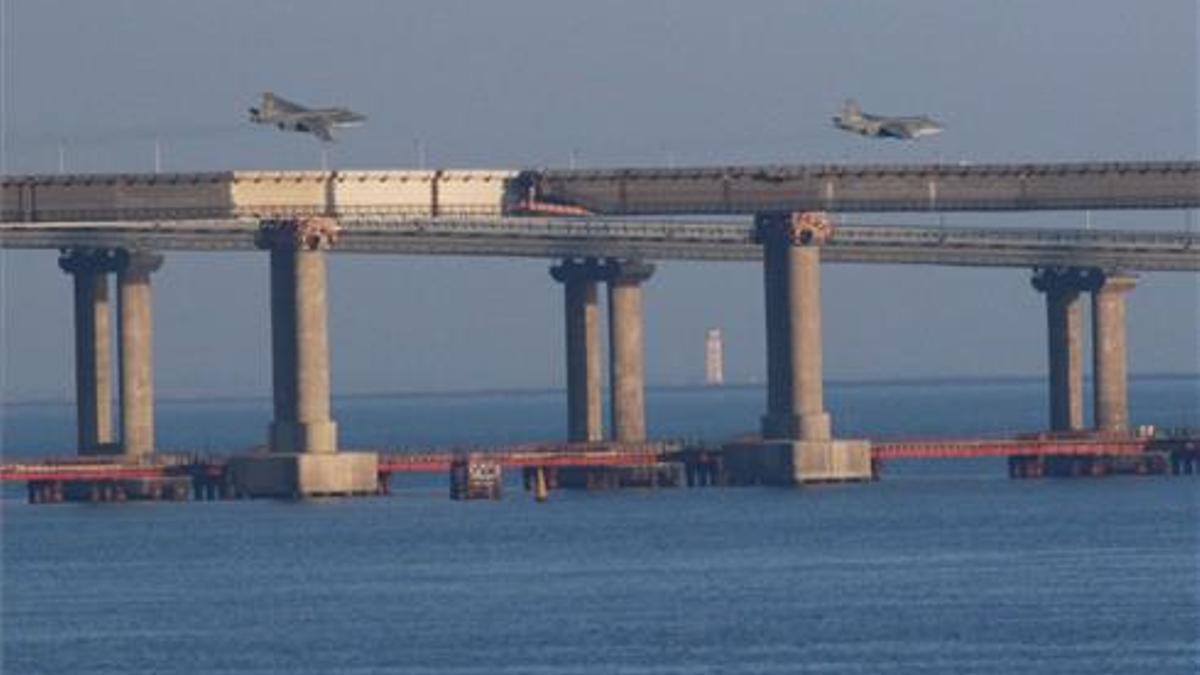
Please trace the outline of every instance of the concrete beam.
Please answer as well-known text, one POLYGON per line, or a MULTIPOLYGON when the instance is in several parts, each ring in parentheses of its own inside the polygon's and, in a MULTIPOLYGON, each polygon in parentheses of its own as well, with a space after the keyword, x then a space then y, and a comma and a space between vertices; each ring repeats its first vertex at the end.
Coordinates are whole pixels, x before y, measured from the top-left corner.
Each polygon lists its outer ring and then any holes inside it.
POLYGON ((153 329, 150 275, 162 265, 162 255, 144 251, 131 251, 123 249, 116 254, 119 310, 118 332, 119 336, 120 373, 121 440, 123 453, 129 457, 141 457, 152 453, 155 448, 153 370, 153 329))
POLYGON ((567 377, 568 439, 573 442, 593 442, 603 440, 601 388, 601 364, 597 283, 604 279, 603 270, 595 258, 582 261, 566 260, 551 269, 552 278, 564 285, 564 303, 567 377))

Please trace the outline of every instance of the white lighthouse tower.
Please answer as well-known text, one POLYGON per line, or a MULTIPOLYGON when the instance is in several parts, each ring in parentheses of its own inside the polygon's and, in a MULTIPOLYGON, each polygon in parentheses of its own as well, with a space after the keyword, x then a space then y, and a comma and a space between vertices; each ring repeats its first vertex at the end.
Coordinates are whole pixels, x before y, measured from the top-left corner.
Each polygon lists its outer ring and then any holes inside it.
POLYGON ((713 328, 706 331, 705 362, 706 384, 710 386, 722 385, 724 381, 723 364, 723 347, 720 329, 713 328))

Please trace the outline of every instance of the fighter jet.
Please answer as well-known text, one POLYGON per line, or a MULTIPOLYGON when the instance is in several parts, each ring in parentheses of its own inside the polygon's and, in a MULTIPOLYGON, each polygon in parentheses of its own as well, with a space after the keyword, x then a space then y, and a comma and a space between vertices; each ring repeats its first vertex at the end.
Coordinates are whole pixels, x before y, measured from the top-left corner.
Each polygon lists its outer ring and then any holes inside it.
POLYGON ((324 142, 333 142, 332 129, 336 127, 356 126, 364 122, 366 117, 342 107, 310 109, 279 97, 270 92, 264 92, 260 107, 249 107, 250 121, 261 124, 272 124, 283 130, 311 133, 324 142))
POLYGON ((858 103, 847 99, 839 115, 833 117, 833 124, 837 128, 870 137, 891 138, 906 140, 914 140, 921 137, 934 135, 943 132, 943 126, 928 116, 882 116, 863 113, 858 103))

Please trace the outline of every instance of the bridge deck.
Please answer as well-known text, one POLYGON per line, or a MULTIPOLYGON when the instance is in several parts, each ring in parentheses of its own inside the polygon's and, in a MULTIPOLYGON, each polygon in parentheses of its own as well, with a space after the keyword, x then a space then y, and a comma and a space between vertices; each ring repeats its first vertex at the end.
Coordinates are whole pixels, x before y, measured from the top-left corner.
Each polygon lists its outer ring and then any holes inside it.
MULTIPOLYGON (((419 218, 380 216, 344 219, 334 252, 353 253, 555 258, 594 257, 747 261, 761 259, 761 246, 755 242, 753 223, 591 218, 419 218)), ((1129 270, 1200 271, 1200 233, 1006 228, 923 227, 840 225, 823 249, 823 260, 830 262, 972 266, 1063 266, 1117 268, 1129 270)), ((16 249, 95 247, 209 251, 254 250, 259 221, 250 219, 220 220, 27 223, 0 223, 0 247, 16 249)))

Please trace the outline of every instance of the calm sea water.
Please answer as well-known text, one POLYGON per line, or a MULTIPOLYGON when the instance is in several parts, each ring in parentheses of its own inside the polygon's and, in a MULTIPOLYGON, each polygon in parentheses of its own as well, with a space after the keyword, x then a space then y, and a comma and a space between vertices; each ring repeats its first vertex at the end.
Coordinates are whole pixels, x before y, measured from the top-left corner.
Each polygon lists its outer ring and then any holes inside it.
MULTIPOLYGON (((894 464, 879 484, 846 486, 554 493, 547 504, 536 504, 513 483, 502 502, 451 503, 442 478, 402 478, 389 498, 298 503, 242 502, 28 506, 19 491, 6 489, 2 503, 2 619, 3 673, 232 673, 875 673, 879 672, 1194 673, 1200 669, 1200 480, 1182 478, 1010 481, 998 461, 894 464)), ((1013 432, 1044 425, 1044 386, 1036 382, 832 386, 827 395, 842 435, 918 436, 1013 432)), ((343 401, 336 412, 345 445, 389 447, 537 440, 562 436, 563 398, 540 395, 366 398, 343 401)), ((649 409, 654 434, 720 438, 753 428, 764 403, 759 389, 651 391, 649 409)), ((233 449, 262 442, 269 404, 252 401, 166 404, 159 408, 159 437, 163 447, 233 449)), ((64 406, 9 406, 5 410, 3 443, 7 454, 51 454, 71 445, 71 412, 64 406)), ((1200 426, 1200 382, 1137 379, 1132 386, 1134 420, 1166 427, 1200 426)))

